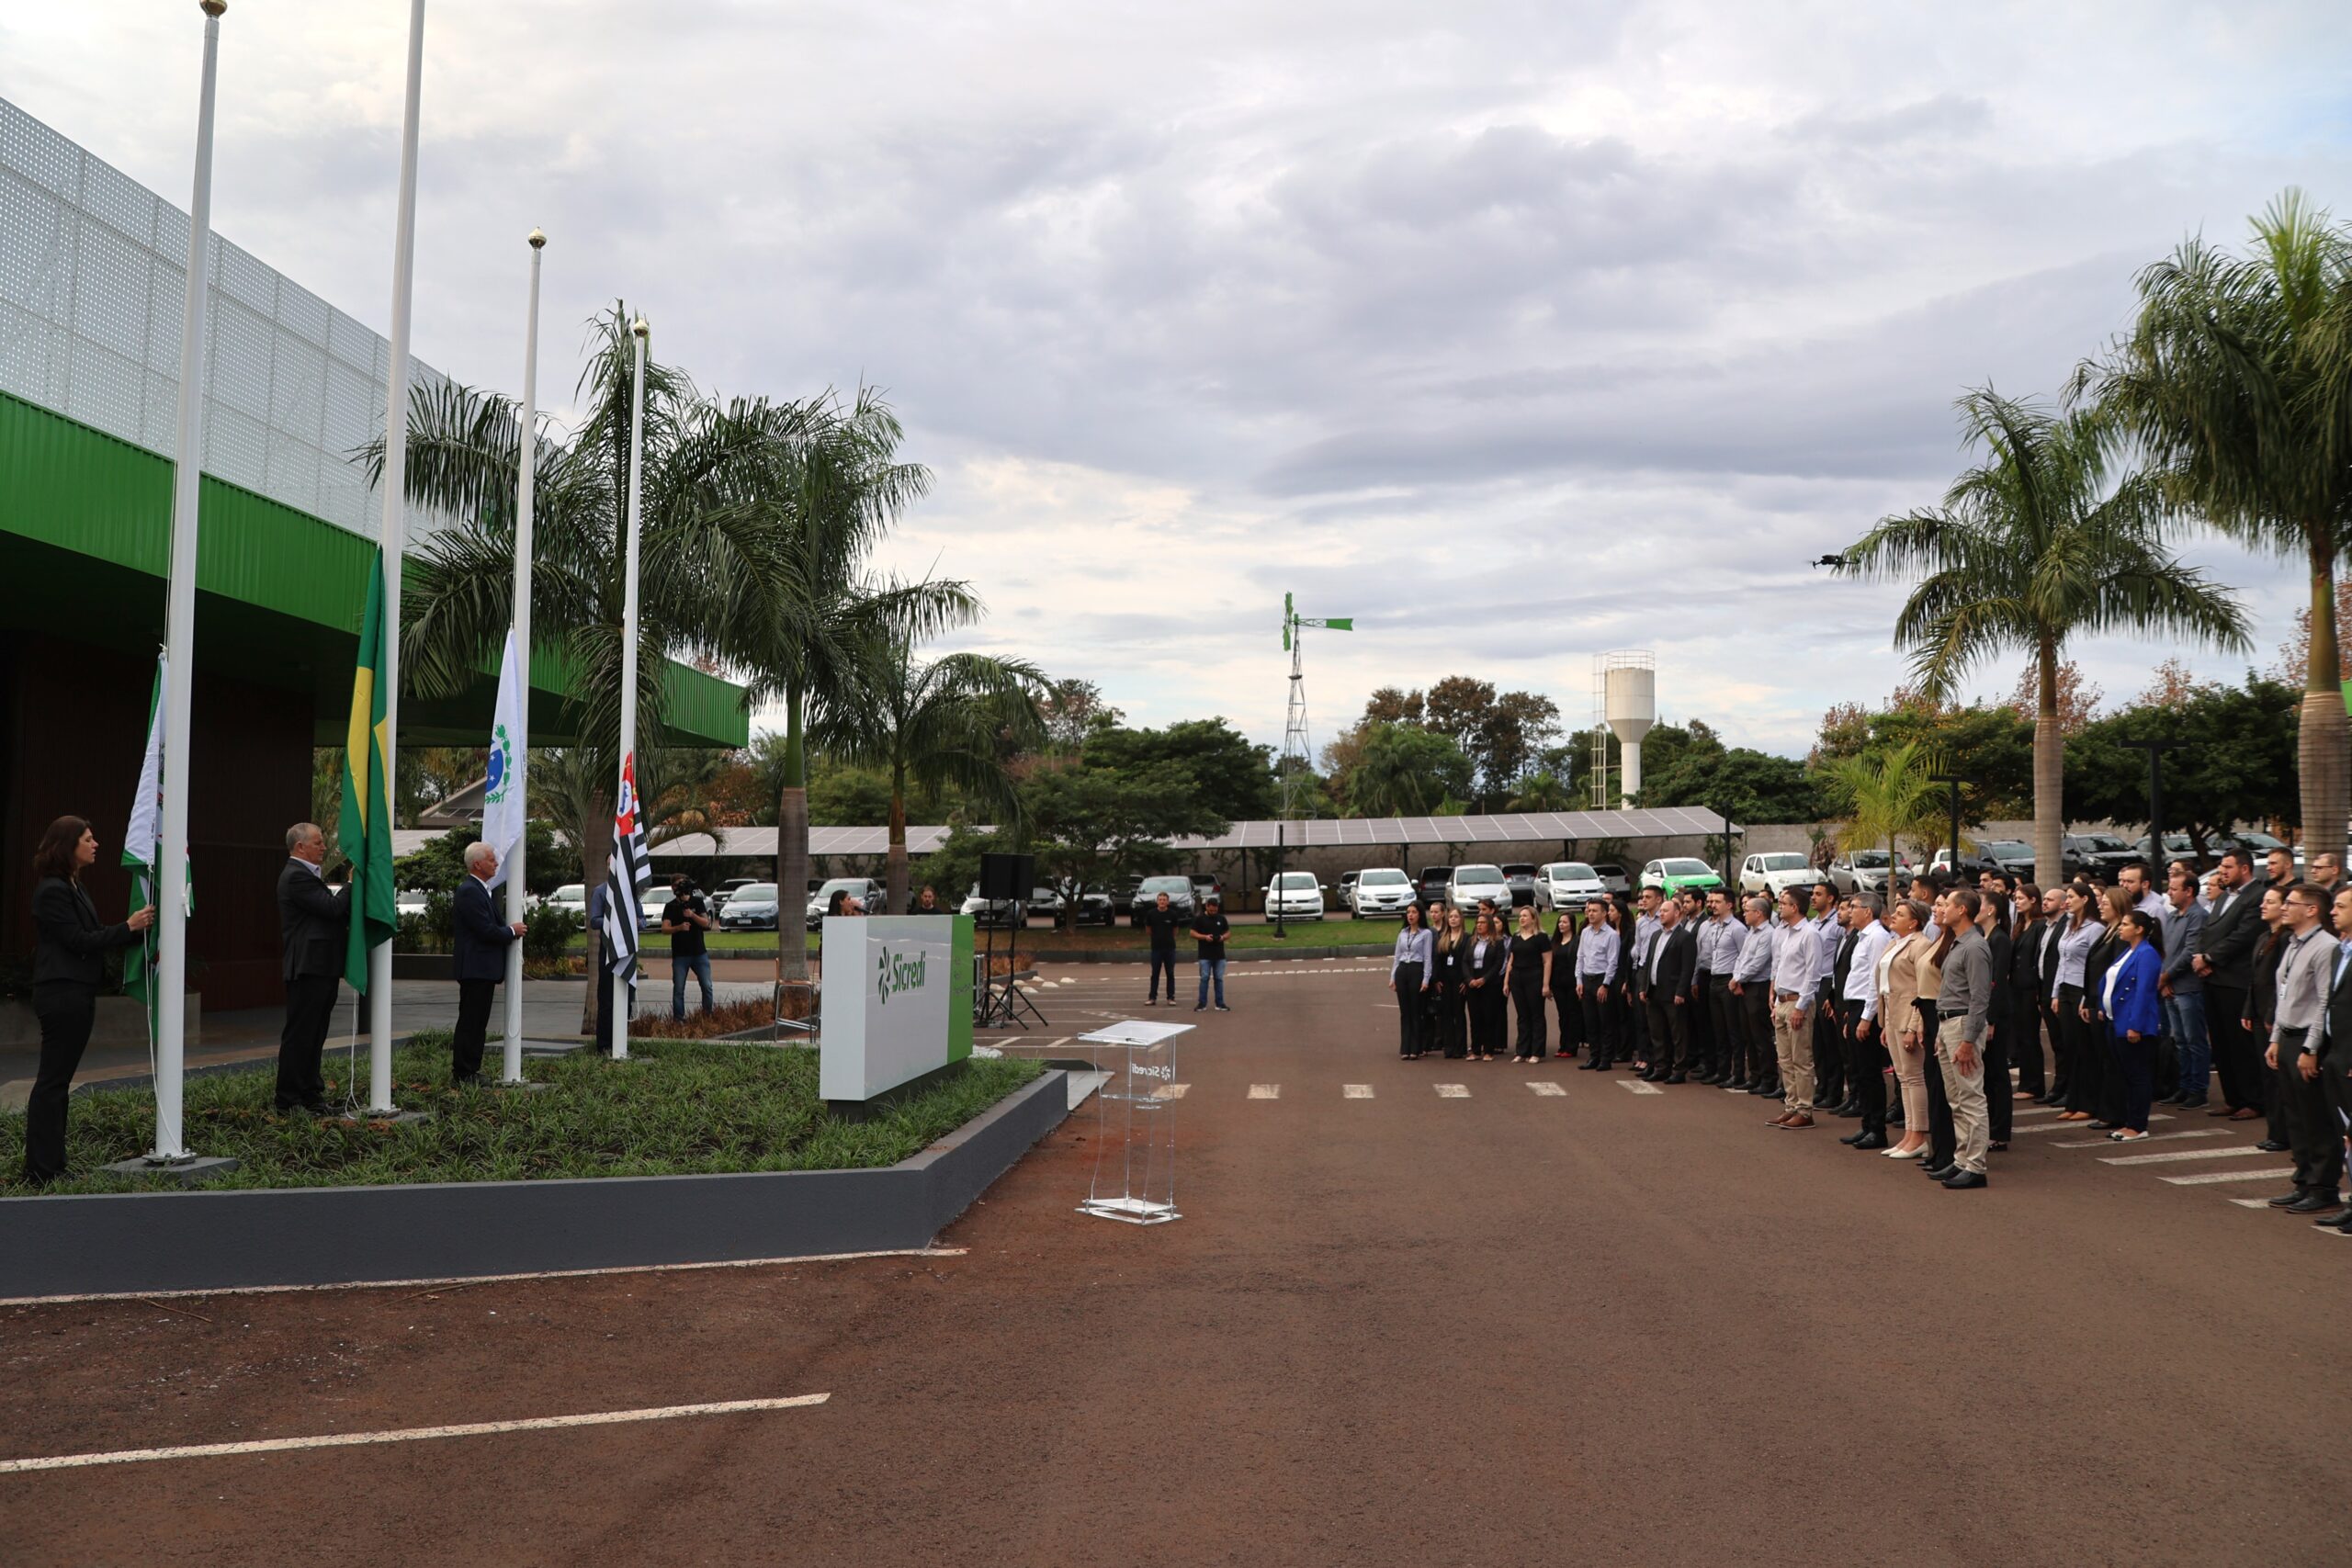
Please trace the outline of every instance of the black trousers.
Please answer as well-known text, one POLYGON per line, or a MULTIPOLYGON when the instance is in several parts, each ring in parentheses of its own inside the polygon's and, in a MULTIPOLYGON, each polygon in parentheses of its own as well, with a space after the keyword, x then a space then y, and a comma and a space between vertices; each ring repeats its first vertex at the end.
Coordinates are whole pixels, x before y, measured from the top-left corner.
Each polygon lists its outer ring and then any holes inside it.
POLYGON ((1170 946, 1164 948, 1154 946, 1149 951, 1149 974, 1148 999, 1156 1001, 1159 998, 1161 977, 1165 974, 1168 998, 1173 1001, 1177 997, 1177 987, 1174 947, 1170 946))
POLYGON ((1711 1064, 1715 1047, 1711 1008, 1712 971, 1700 971, 1696 976, 1685 1007, 1689 1051, 1682 1064, 1690 1073, 1702 1074, 1711 1064))
POLYGON ((1440 987, 1437 1015, 1438 1038, 1445 1058, 1461 1059, 1467 1054, 1466 989, 1458 984, 1440 987))
POLYGON ((1710 1075, 1727 1078, 1736 1075, 1743 1052, 1741 1039, 1738 1000, 1730 990, 1731 981, 1729 976, 1713 976, 1707 991, 1707 1005, 1711 1049, 1706 1062, 1710 1075))
POLYGON ((1860 1106, 1862 1133, 1884 1135, 1887 1126, 1887 1100, 1885 1073, 1893 1066, 1880 1030, 1873 1022, 1867 1036, 1860 1035, 1860 1022, 1859 1018, 1847 1029, 1846 1041, 1849 1060, 1849 1092, 1860 1106))
POLYGON ((2324 1077, 2305 1080, 2299 1066, 2303 1046, 2280 1044, 2277 1075, 2282 1105, 2286 1114, 2295 1168, 2294 1185, 2300 1189, 2318 1189, 2334 1195, 2339 1190, 2346 1166, 2342 1125, 2330 1101, 2324 1077))
POLYGON ((1691 1063, 1688 999, 1678 1005, 1668 995, 1657 994, 1648 1002, 1651 1046, 1649 1061, 1654 1071, 1687 1072, 1691 1063))
POLYGON ((1981 1047, 1987 1107, 1988 1138, 1993 1143, 2007 1143, 2013 1132, 2014 1102, 2009 1076, 2009 1056, 2016 1035, 2012 1019, 1996 1011, 1991 1017, 1989 1037, 1981 1047))
POLYGON ((2024 1092, 2038 1098, 2048 1091, 2043 1048, 2044 1029, 2050 1021, 2046 1002, 2037 992, 2013 998, 2013 1028, 2010 1038, 2010 1055, 2018 1070, 2014 1092, 2024 1092))
POLYGON ((1770 1013, 1770 983, 1769 976, 1743 983, 1743 992, 1738 998, 1742 1018, 1742 1033, 1747 1064, 1746 1076, 1751 1084, 1767 1082, 1777 1077, 1777 1050, 1770 1013))
POLYGON ((1469 1005, 1472 1049, 1479 1055, 1500 1055, 1503 1052, 1506 1041, 1506 1000, 1500 979, 1490 979, 1484 985, 1469 992, 1469 1005))
POLYGON ((28 1182, 45 1183, 65 1173, 68 1108, 72 1082, 89 1039, 95 1020, 96 987, 77 982, 51 980, 33 987, 33 1006, 42 1039, 36 1078, 27 1103, 23 1173, 28 1182))
POLYGON ((481 1067, 487 1028, 497 982, 491 980, 459 980, 459 1010, 452 1043, 452 1080, 458 1083, 479 1076, 481 1067))
POLYGON ((339 976, 302 976, 286 982, 286 1018, 282 1028, 274 1099, 278 1110, 318 1103, 325 1094, 321 1066, 323 1045, 338 997, 339 976))
POLYGON ((1951 1164, 1956 1154, 1956 1132, 1937 1050, 1940 1017, 1935 1002, 1922 1001, 1917 1004, 1922 1020, 1923 1038, 1923 1071, 1928 1101, 1929 1120, 1929 1167, 1938 1168, 1951 1164))
POLYGON ((1600 986, 1587 979, 1585 994, 1581 999, 1585 1031, 1591 1051, 1590 1060, 1605 1066, 1615 1055, 1619 1043, 1617 1026, 1620 998, 1616 990, 1611 987, 1609 1001, 1603 1002, 1600 997, 1600 986))
POLYGON ((1510 998, 1517 1023, 1513 1055, 1541 1058, 1546 1054, 1546 1007, 1539 976, 1535 981, 1515 983, 1510 988, 1510 998))
POLYGON ((1557 1054, 1564 1057, 1574 1056, 1585 1035, 1583 1009, 1571 986, 1568 989, 1555 989, 1552 994, 1557 1026, 1557 1054))
POLYGON ((2064 1042, 2060 1075, 2067 1079, 2066 1109, 2070 1111, 2087 1111, 2098 1117, 2104 1106, 2108 1059, 2103 1025, 2082 1020, 2080 1010, 2085 996, 2080 987, 2061 984, 2058 999, 2057 1029, 2064 1042))
MULTIPOLYGON (((1399 1018, 1399 1044, 1401 1056, 1418 1055, 1427 1044, 1423 1032, 1423 1000, 1421 990, 1424 979, 1424 967, 1419 961, 1399 964, 1396 969, 1395 982, 1399 1018)), ((1171 996, 1173 984, 1171 953, 1170 973, 1171 996)))
POLYGON ((1647 1064, 1651 1059, 1650 1014, 1646 999, 1626 987, 1617 992, 1618 1000, 1622 1004, 1623 1023, 1622 1056, 1640 1064, 1647 1064))
POLYGON ((1852 1096, 1845 1017, 1849 1004, 1841 998, 1830 995, 1831 981, 1823 979, 1812 1025, 1815 1077, 1815 1104, 1833 1110, 1852 1096))
POLYGON ((2213 1073, 2219 1080, 2224 1103, 2233 1110, 2246 1106, 2262 1107, 2258 1076, 2259 1052, 2249 1043, 2244 1019, 2247 998, 2245 989, 2221 987, 2209 980, 2205 988, 2206 1014, 2213 1073))

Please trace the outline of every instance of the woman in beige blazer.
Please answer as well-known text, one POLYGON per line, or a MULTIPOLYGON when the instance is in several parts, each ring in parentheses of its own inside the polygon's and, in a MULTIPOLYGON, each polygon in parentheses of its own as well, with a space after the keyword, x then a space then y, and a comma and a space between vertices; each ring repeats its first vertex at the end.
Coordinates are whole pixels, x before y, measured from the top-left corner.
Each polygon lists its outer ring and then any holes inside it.
POLYGON ((1887 1158, 1917 1158, 1928 1146, 1928 1106, 1924 1074, 1925 1051, 1929 1047, 1923 1035, 1917 1002, 1923 993, 1920 971, 1932 949, 1922 933, 1929 917, 1926 906, 1913 899, 1895 903, 1889 911, 1888 925, 1894 934, 1880 954, 1877 977, 1880 1023, 1899 1086, 1904 1116, 1903 1137, 1885 1151, 1887 1158))

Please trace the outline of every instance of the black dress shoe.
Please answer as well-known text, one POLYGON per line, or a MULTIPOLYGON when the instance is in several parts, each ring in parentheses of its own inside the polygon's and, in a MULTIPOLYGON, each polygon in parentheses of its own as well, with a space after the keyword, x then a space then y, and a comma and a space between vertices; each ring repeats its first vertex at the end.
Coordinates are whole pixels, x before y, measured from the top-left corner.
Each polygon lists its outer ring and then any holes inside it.
POLYGON ((1929 1179, 1939 1181, 1947 1179, 1958 1172, 1959 1168, 1953 1163, 1948 1162, 1940 1166, 1931 1167, 1923 1167, 1923 1172, 1929 1179))
POLYGON ((322 1099, 303 1104, 300 1108, 315 1117, 333 1118, 340 1116, 343 1112, 322 1099))
POLYGON ((2202 1094, 2180 1100, 2176 1103, 2183 1110, 2206 1108, 2209 1103, 2208 1097, 2202 1094))
POLYGON ((1859 1144, 1863 1137, 1867 1135, 1865 1131, 1858 1130, 1856 1133, 1840 1137, 1838 1141, 1841 1144, 1850 1146, 1859 1144))
POLYGON ((1758 1078, 1750 1084, 1747 1092, 1755 1097, 1769 1097, 1774 1086, 1770 1078, 1758 1078))
POLYGON ((2318 1214, 2334 1212, 2339 1205, 2339 1199, 2335 1194, 2324 1192, 2315 1189, 2303 1193, 2298 1200, 2284 1206, 2284 1213, 2298 1214, 2318 1214))
POLYGON ((2278 1153, 2287 1151, 2290 1145, 2284 1142, 2266 1137, 2252 1146, 2257 1150, 2267 1153, 2278 1153))
POLYGON ((1848 1099, 1838 1106, 1835 1113, 1842 1118, 1858 1119, 1863 1114, 1863 1108, 1858 1100, 1848 1099))
POLYGON ((1852 1141, 1852 1146, 1859 1151, 1883 1150, 1890 1146, 1889 1142, 1883 1133, 1866 1132, 1862 1136, 1852 1141))
POLYGON ((1996 1139, 1988 1141, 1988 1152, 2006 1152, 2009 1146, 2008 1140, 1996 1139))
POLYGON ((2347 1206, 2327 1214, 2322 1215, 2314 1219, 2312 1223, 2316 1228, 2343 1230, 2352 1235, 2352 1206, 2347 1206))
POLYGON ((1687 1075, 1679 1070, 1668 1076, 1664 1080, 1668 1085, 1682 1085, 1689 1081, 1687 1075))
POLYGON ((2308 1190, 2299 1187, 2292 1191, 2271 1198, 2267 1201, 2267 1206, 2279 1209, 2286 1209, 2301 1201, 2306 1195, 2308 1190))
POLYGON ((1956 1169, 1942 1184, 1946 1190, 1973 1190, 1985 1188, 1989 1185, 1987 1177, 1981 1173, 1956 1169))

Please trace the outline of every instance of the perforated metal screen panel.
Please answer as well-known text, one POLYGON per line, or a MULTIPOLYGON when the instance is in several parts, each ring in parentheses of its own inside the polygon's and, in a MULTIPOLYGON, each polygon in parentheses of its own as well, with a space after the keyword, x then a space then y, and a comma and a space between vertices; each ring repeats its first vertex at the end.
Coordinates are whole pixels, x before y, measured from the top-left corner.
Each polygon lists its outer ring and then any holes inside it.
MULTIPOLYGON (((16 107, 0 98, 0 389, 167 457, 174 456, 187 215, 16 107)), ((368 490, 355 454, 381 434, 390 353, 385 339, 215 233, 209 247, 210 278, 202 468, 214 476, 366 536, 377 533, 381 501, 368 490)), ((447 380, 430 367, 412 360, 412 384, 431 389, 447 380)))

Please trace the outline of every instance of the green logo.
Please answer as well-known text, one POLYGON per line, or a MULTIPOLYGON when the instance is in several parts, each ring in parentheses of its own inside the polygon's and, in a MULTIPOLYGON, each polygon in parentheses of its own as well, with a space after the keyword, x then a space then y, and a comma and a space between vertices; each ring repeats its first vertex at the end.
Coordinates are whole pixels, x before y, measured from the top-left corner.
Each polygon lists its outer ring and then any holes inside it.
POLYGON ((877 1000, 885 1006, 893 994, 923 987, 926 979, 928 953, 910 957, 895 953, 885 948, 877 954, 877 1000))

